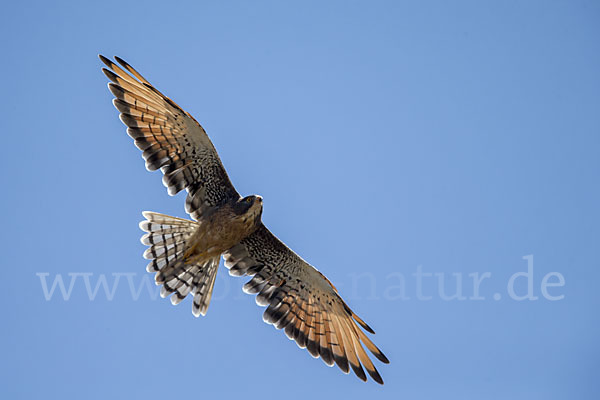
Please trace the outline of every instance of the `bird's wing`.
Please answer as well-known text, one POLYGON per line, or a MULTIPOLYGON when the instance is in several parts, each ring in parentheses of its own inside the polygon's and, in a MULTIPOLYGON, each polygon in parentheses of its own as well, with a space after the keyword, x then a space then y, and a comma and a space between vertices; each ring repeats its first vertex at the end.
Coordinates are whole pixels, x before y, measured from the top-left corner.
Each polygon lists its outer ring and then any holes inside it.
POLYGON ((163 172, 163 183, 168 189, 169 194, 173 195, 184 189, 188 191, 186 202, 186 210, 196 221, 216 206, 240 197, 231 182, 212 143, 201 125, 189 114, 155 88, 133 68, 119 57, 115 57, 117 64, 101 55, 100 59, 110 69, 102 68, 103 72, 111 81, 108 85, 115 98, 112 102, 120 112, 120 119, 128 127, 127 132, 134 140, 136 145, 143 153, 147 169, 151 171, 159 169, 163 172))
POLYGON ((385 363, 389 362, 385 356, 373 343, 360 328, 374 334, 374 331, 351 310, 338 294, 335 288, 324 275, 307 263, 270 232, 262 223, 258 230, 225 253, 225 264, 233 276, 253 275, 252 279, 244 285, 244 292, 257 295, 256 301, 259 305, 268 306, 263 315, 263 320, 279 329, 284 329, 289 339, 295 340, 300 348, 306 348, 315 359, 320 356, 327 365, 332 366, 335 362, 343 372, 348 373, 350 366, 360 379, 367 380, 362 365, 374 380, 383 385, 382 379, 363 347, 364 344, 376 358, 385 363))

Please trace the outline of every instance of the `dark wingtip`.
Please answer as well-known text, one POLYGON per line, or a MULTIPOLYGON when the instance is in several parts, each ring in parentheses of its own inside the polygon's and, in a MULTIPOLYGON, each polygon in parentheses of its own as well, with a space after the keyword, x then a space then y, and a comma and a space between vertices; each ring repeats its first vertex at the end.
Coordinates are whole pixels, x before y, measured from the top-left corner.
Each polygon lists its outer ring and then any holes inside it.
POLYGON ((362 326, 367 332, 368 332, 372 334, 375 334, 375 332, 368 324, 364 323, 364 320, 362 326))
POLYGON ((117 98, 121 98, 124 96, 124 92, 122 88, 118 85, 112 82, 109 82, 108 85, 109 89, 113 95, 117 98))
POLYGON ((113 82, 117 83, 117 79, 116 81, 117 76, 115 73, 105 68, 102 68, 102 72, 113 82))
POLYGON ((301 330, 300 329, 296 338, 296 342, 300 348, 306 348, 308 339, 304 332, 301 330))
POLYGON ((375 331, 364 321, 356 314, 352 311, 348 305, 344 302, 343 304, 344 308, 349 315, 353 319, 364 329, 368 332, 375 335, 375 331))
POLYGON ((116 61, 120 64, 125 67, 128 67, 129 65, 128 63, 121 58, 117 56, 114 57, 116 61))
POLYGON ((315 358, 319 356, 318 347, 317 343, 313 340, 308 340, 307 347, 306 347, 311 356, 315 357, 315 358))
POLYGON ((379 374, 380 373, 375 374, 377 375, 371 374, 371 376, 378 384, 383 385, 384 385, 384 381, 383 380, 379 374))
POLYGON ((331 350, 328 348, 324 348, 326 347, 319 346, 319 353, 323 361, 329 366, 333 366, 334 364, 333 354, 331 350))
POLYGON ((377 359, 386 364, 389 364, 390 362, 388 358, 387 358, 380 350, 378 354, 373 354, 375 355, 377 359))
POLYGON ((350 363, 350 365, 356 376, 363 381, 367 382, 367 378, 365 373, 361 365, 360 364, 356 365, 350 363))
POLYGON ((333 355, 335 362, 341 370, 345 373, 349 373, 349 363, 347 358, 345 357, 338 356, 334 353, 333 355))
POLYGON ((389 364, 390 362, 388 358, 380 351, 379 350, 379 354, 375 354, 376 357, 382 362, 386 364, 389 364))
POLYGON ((367 369, 368 372, 372 379, 378 383, 382 385, 384 384, 383 380, 377 370, 378 369, 373 368, 372 370, 367 369))
POLYGON ((101 61, 108 67, 112 69, 114 65, 114 64, 111 60, 100 54, 98 56, 101 61))

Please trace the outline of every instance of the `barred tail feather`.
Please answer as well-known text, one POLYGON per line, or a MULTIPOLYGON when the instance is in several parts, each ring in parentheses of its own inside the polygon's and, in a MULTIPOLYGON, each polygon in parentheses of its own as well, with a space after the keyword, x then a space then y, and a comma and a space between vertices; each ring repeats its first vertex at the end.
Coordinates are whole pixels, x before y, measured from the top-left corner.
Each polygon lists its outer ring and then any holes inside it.
POLYGON ((147 267, 147 272, 156 272, 155 281, 157 285, 162 285, 160 294, 163 298, 171 295, 170 299, 172 304, 179 304, 189 293, 193 293, 193 304, 192 311, 194 316, 205 315, 209 306, 219 264, 220 256, 198 261, 189 262, 185 257, 186 251, 189 247, 192 236, 201 225, 197 222, 152 212, 143 212, 143 216, 147 219, 140 223, 140 228, 147 233, 140 238, 142 243, 149 246, 144 253, 144 257, 151 260, 147 267))
POLYGON ((194 293, 192 309, 193 315, 197 317, 201 315, 205 316, 210 303, 217 272, 220 260, 220 256, 216 256, 208 261, 205 268, 204 273, 195 275, 192 291, 194 293))

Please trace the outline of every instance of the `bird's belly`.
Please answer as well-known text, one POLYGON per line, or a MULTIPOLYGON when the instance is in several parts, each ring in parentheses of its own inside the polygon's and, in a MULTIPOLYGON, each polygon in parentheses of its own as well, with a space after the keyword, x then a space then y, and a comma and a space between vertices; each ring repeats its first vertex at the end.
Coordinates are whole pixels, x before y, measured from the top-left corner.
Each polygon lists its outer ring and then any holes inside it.
POLYGON ((221 221, 219 222, 207 221, 199 227, 199 231, 196 236, 191 253, 191 257, 206 258, 217 256, 229 249, 246 237, 252 233, 249 226, 242 221, 234 220, 230 220, 225 222, 221 221))

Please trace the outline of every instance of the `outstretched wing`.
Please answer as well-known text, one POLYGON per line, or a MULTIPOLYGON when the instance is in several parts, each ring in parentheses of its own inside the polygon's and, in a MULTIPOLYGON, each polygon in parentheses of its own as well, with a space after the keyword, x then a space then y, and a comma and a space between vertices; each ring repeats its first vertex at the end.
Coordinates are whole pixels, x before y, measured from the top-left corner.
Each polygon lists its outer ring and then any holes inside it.
POLYGON ((375 332, 350 309, 338 294, 336 289, 320 272, 307 263, 272 234, 262 223, 258 230, 225 253, 225 264, 233 276, 253 275, 252 279, 244 285, 244 292, 257 295, 256 301, 259 305, 268 306, 263 315, 263 320, 279 329, 284 329, 289 339, 294 340, 300 348, 306 348, 315 359, 320 356, 327 365, 332 366, 335 362, 343 372, 348 373, 350 366, 359 378, 366 381, 363 365, 374 380, 383 385, 383 380, 363 348, 363 343, 381 362, 390 363, 387 359, 360 328, 372 333, 375 332))
POLYGON ((160 168, 164 175, 163 182, 171 196, 185 189, 189 192, 186 201, 186 210, 196 221, 211 211, 214 207, 240 197, 230 181, 214 147, 201 125, 188 113, 156 89, 134 69, 119 57, 114 58, 120 66, 100 54, 100 59, 110 69, 101 69, 111 81, 108 85, 115 98, 112 102, 120 112, 120 119, 128 127, 127 132, 134 140, 136 145, 143 153, 147 169, 153 171, 160 168))

